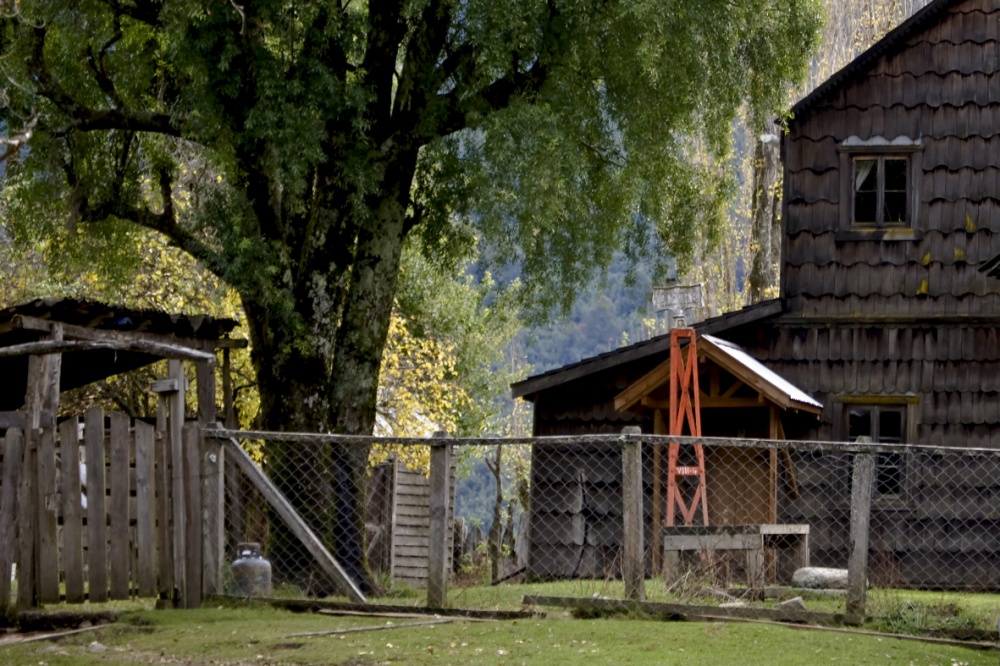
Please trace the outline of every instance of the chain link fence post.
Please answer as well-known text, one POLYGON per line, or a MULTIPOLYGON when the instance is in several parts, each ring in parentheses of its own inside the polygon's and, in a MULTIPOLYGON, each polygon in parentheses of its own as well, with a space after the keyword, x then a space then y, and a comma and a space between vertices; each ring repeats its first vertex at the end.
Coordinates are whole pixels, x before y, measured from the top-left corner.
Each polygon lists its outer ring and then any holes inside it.
POLYGON ((427 606, 431 608, 442 608, 446 606, 449 570, 447 551, 450 462, 452 445, 444 440, 450 436, 445 432, 439 431, 434 433, 434 437, 439 440, 431 444, 430 463, 430 517, 427 592, 427 606))
MULTIPOLYGON (((875 472, 875 456, 870 453, 859 453, 854 456, 851 498, 848 573, 848 585, 846 609, 846 619, 848 623, 861 625, 864 619, 866 595, 870 512, 875 472)), ((859 438, 859 443, 866 438, 859 438)))
POLYGON ((643 520, 643 498, 641 442, 632 438, 641 435, 641 429, 637 426, 625 426, 622 431, 622 477, 623 523, 622 566, 625 595, 627 599, 642 601, 645 595, 644 586, 645 574, 643 520))

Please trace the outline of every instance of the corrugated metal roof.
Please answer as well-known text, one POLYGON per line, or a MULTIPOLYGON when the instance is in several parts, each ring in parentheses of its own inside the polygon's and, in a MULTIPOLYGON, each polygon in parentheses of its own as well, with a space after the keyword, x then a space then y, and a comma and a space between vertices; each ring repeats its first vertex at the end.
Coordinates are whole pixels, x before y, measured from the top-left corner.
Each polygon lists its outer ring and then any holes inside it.
POLYGON ((708 341, 720 351, 742 365, 786 396, 790 401, 822 409, 823 405, 776 373, 772 371, 734 343, 709 335, 702 335, 699 339, 708 341))

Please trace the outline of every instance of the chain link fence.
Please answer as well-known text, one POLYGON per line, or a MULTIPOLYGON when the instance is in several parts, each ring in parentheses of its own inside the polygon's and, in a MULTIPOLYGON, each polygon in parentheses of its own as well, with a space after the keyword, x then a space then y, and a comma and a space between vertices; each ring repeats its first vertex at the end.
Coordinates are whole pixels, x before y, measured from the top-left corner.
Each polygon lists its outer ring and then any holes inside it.
MULTIPOLYGON (((623 495, 630 480, 623 473, 623 441, 639 441, 642 553, 647 596, 680 599, 693 590, 723 598, 803 585, 795 572, 804 567, 846 569, 851 555, 851 528, 856 460, 869 455, 875 462, 868 503, 867 576, 871 589, 1000 593, 1000 451, 945 450, 910 445, 726 440, 607 435, 513 440, 455 440, 449 477, 447 548, 452 603, 465 606, 517 604, 527 585, 565 595, 621 597, 624 546, 623 495)), ((289 439, 272 434, 256 439, 248 435, 238 441, 349 574, 358 578, 369 596, 419 599, 429 573, 431 483, 427 473, 431 440, 386 441, 315 436, 289 439)), ((321 597, 338 593, 337 584, 275 512, 266 494, 229 460, 225 496, 227 562, 239 557, 239 543, 256 542, 272 565, 273 595, 321 597)))

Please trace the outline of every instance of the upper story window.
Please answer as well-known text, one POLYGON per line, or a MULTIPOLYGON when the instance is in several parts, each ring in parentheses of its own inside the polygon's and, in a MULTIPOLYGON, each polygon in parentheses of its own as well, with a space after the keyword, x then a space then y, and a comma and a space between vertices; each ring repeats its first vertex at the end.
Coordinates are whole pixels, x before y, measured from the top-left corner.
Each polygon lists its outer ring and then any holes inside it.
POLYGON ((844 240, 890 239, 913 240, 919 236, 915 231, 919 198, 916 192, 921 165, 922 140, 899 137, 890 141, 882 137, 863 140, 853 136, 841 142, 839 149, 841 154, 841 223, 839 231, 844 240))
POLYGON ((893 226, 908 226, 909 157, 904 156, 884 155, 853 156, 853 226, 860 228, 877 228, 893 226))

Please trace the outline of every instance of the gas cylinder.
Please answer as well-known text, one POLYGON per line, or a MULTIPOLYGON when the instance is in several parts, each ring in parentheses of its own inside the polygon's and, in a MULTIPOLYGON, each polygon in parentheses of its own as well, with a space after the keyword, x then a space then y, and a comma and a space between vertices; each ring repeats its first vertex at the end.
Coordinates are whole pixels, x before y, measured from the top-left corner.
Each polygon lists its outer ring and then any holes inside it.
POLYGON ((237 556, 231 566, 233 589, 233 594, 246 597, 269 597, 271 593, 271 574, 272 568, 270 562, 262 556, 260 543, 239 543, 237 547, 237 556))

